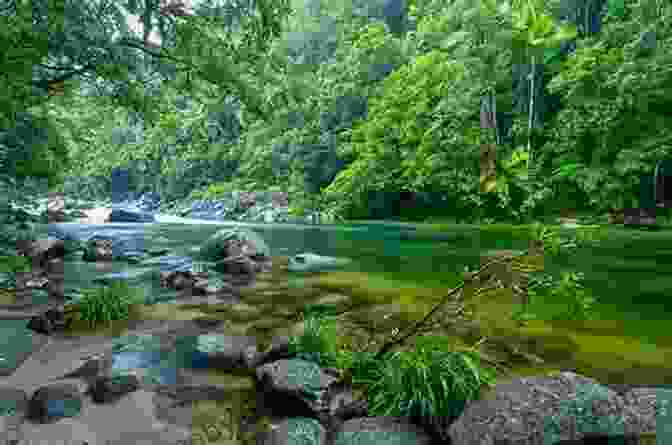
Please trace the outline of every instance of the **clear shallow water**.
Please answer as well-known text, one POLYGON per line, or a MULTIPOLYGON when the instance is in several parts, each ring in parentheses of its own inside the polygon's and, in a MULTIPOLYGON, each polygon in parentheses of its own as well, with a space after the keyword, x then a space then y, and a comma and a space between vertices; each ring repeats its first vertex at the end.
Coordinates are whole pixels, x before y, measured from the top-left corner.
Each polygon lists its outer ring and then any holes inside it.
POLYGON ((13 369, 16 365, 16 361, 17 357, 33 349, 32 332, 26 328, 27 320, 0 320, 0 370, 5 369, 13 369))
MULTIPOLYGON (((377 281, 386 280, 420 286, 451 286, 457 283, 459 273, 465 265, 473 267, 479 264, 482 253, 496 249, 524 249, 528 245, 525 233, 509 228, 485 226, 454 225, 440 232, 425 230, 419 226, 386 223, 322 226, 201 221, 163 215, 159 215, 159 224, 107 224, 103 225, 55 224, 59 229, 85 236, 102 231, 141 238, 145 248, 168 248, 172 254, 189 256, 193 251, 220 228, 237 226, 250 228, 258 232, 268 244, 273 255, 292 255, 305 252, 353 259, 346 269, 367 274, 377 281)), ((585 274, 585 284, 598 299, 600 319, 628 320, 624 334, 659 341, 663 337, 669 337, 670 301, 672 294, 672 231, 646 232, 615 228, 602 243, 592 248, 577 250, 573 254, 550 258, 545 263, 546 271, 574 270, 585 274)), ((107 273, 130 273, 139 271, 133 264, 113 263, 110 270, 101 271, 95 263, 66 263, 66 287, 77 288, 93 286, 93 279, 107 273)), ((0 357, 5 359, 4 364, 11 365, 13 352, 31 348, 30 332, 25 329, 26 320, 2 320, 0 326, 0 357)), ((159 300, 168 300, 174 297, 174 291, 161 289, 156 279, 149 279, 141 274, 137 281, 159 300)), ((149 367, 168 370, 167 366, 155 365, 152 357, 125 355, 126 360, 146 360, 149 367)), ((171 376, 166 374, 161 377, 170 381, 171 376)))
MULTIPOLYGON (((495 249, 524 249, 528 246, 526 234, 499 227, 456 225, 442 232, 428 231, 414 225, 388 223, 316 226, 289 224, 268 224, 204 221, 159 214, 157 224, 107 224, 103 225, 55 224, 65 230, 88 236, 95 231, 113 232, 141 238, 145 248, 170 248, 173 254, 188 256, 212 234, 224 227, 244 227, 257 231, 268 244, 273 255, 292 255, 305 252, 353 259, 347 269, 381 276, 418 285, 429 284, 443 286, 455 284, 464 266, 477 267, 483 253, 495 249)), ((657 320, 669 318, 669 300, 672 295, 672 231, 648 232, 615 228, 600 245, 576 251, 572 254, 546 259, 546 272, 573 270, 584 273, 586 286, 590 288, 606 309, 627 318, 657 320)), ((94 264, 77 264, 71 274, 66 272, 66 281, 100 274, 94 264)), ((128 271, 129 266, 115 264, 110 272, 128 271)))

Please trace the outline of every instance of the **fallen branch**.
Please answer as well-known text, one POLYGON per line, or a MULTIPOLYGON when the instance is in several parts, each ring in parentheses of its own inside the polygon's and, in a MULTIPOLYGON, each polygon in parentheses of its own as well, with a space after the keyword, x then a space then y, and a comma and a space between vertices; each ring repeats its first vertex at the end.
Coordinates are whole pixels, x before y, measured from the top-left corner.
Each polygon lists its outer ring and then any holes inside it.
MULTIPOLYGON (((419 328, 423 325, 443 306, 447 303, 450 297, 460 292, 465 286, 464 280, 459 286, 450 290, 442 299, 438 304, 434 306, 428 314, 422 319, 409 328, 409 332, 405 335, 394 339, 384 344, 382 348, 374 355, 374 360, 380 360, 393 347, 402 343, 413 335, 417 335, 419 328)), ((508 255, 497 258, 489 262, 476 271, 469 274, 472 281, 481 275, 493 265, 509 261, 516 257, 526 255, 529 250, 517 255, 508 255)), ((459 313, 464 311, 464 304, 455 312, 459 313)))

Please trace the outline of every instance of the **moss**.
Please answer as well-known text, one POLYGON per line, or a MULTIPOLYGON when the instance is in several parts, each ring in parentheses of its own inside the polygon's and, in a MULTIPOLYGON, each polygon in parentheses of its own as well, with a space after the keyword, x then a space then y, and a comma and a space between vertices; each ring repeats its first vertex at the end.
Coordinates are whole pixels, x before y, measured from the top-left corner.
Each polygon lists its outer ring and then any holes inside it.
POLYGON ((12 305, 17 303, 16 293, 14 290, 4 289, 0 289, 0 305, 12 305))
POLYGON ((614 336, 597 336, 573 334, 578 347, 573 358, 577 368, 582 370, 599 379, 616 382, 620 381, 637 382, 655 384, 672 383, 672 349, 650 344, 637 339, 614 336))
POLYGON ((428 304, 437 300, 448 292, 450 288, 442 287, 423 287, 405 282, 395 281, 381 275, 369 274, 361 272, 338 271, 323 274, 307 279, 307 283, 321 289, 344 294, 351 296, 353 305, 355 306, 396 302, 405 306, 413 306, 419 304, 428 304))

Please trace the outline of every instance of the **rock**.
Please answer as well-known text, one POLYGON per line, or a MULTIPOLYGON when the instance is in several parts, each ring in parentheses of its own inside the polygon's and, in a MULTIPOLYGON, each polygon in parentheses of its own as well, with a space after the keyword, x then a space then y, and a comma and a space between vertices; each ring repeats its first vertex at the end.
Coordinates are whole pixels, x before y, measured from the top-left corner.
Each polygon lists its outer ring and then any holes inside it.
POLYGON ((338 379, 321 369, 317 364, 303 360, 295 359, 287 360, 279 360, 257 367, 256 372, 257 380, 262 383, 263 393, 276 393, 279 399, 288 405, 292 403, 296 404, 295 409, 299 411, 304 409, 313 416, 317 413, 321 413, 329 409, 328 387, 338 379))
POLYGON ((660 427, 664 429, 667 428, 667 431, 658 431, 663 436, 671 432, 672 418, 672 389, 641 387, 632 389, 624 394, 623 398, 628 405, 638 411, 642 416, 645 431, 656 431, 656 424, 658 419, 660 427))
POLYGON ((241 228, 235 228, 233 229, 224 229, 220 230, 208 239, 200 249, 197 256, 202 260, 215 262, 227 258, 242 255, 255 259, 256 258, 270 257, 270 250, 261 237, 253 231, 241 228))
POLYGON ((140 388, 140 382, 137 376, 133 374, 124 374, 115 376, 100 376, 95 378, 88 391, 95 403, 108 403, 116 401, 123 396, 140 388))
POLYGON ((26 415, 28 408, 28 396, 24 390, 7 386, 0 386, 0 417, 7 416, 17 416, 26 415))
MULTIPOLYGON (((327 443, 397 444, 424 445, 518 444, 523 443, 545 445, 544 436, 556 439, 553 444, 581 442, 558 442, 572 437, 576 440, 590 438, 590 432, 602 432, 613 438, 620 424, 608 421, 624 419, 621 430, 634 436, 639 432, 656 432, 656 421, 665 411, 660 390, 649 388, 631 389, 621 396, 589 379, 573 373, 506 380, 496 386, 480 400, 470 402, 452 425, 445 419, 417 419, 386 416, 369 417, 367 401, 356 399, 352 389, 339 379, 339 372, 296 357, 289 349, 289 337, 276 336, 267 351, 259 351, 255 335, 231 336, 218 331, 221 322, 213 320, 199 321, 172 321, 151 332, 152 342, 123 343, 127 347, 91 357, 76 370, 58 379, 77 377, 86 380, 88 392, 96 403, 84 406, 77 419, 62 419, 53 426, 71 422, 96 432, 96 440, 112 443, 164 443, 159 431, 188 431, 192 413, 191 402, 202 400, 229 400, 233 386, 244 382, 232 378, 244 375, 245 387, 257 388, 257 416, 270 416, 271 432, 257 435, 257 443, 266 444, 286 443, 291 436, 301 431, 327 443), (176 366, 175 379, 165 378, 160 384, 141 385, 136 372, 166 367, 164 354, 172 351, 187 361, 176 366), (208 373, 199 372, 206 368, 230 373, 227 379, 213 381, 208 373), (128 436, 115 435, 117 431, 134 432, 128 436), (609 424, 614 427, 612 431, 604 431, 609 424), (124 371, 114 376, 113 370, 124 371)), ((64 402, 70 399, 76 407, 79 394, 74 386, 59 382, 60 389, 31 399, 40 400, 41 418, 62 418, 64 402), (53 412, 44 415, 45 406, 53 408, 53 412), (62 401, 50 405, 49 400, 62 401)), ((24 439, 43 441, 65 433, 33 424, 24 424, 24 439)), ((0 399, 16 400, 19 405, 27 398, 19 391, 4 392, 0 387, 0 399)), ((31 370, 24 369, 22 375, 31 375, 31 370)), ((45 386, 35 386, 46 392, 45 386)), ((36 360, 35 366, 44 366, 36 360)))
POLYGON ((199 260, 212 263, 215 271, 222 272, 231 276, 253 277, 258 272, 271 270, 270 250, 261 237, 251 230, 238 229, 222 229, 207 240, 195 254, 199 260))
POLYGON ((238 275, 252 275, 262 270, 262 266, 249 258, 244 256, 238 256, 236 257, 222 259, 215 264, 215 270, 224 273, 238 275))
POLYGON ((312 272, 326 270, 349 264, 351 260, 343 258, 338 258, 318 255, 311 253, 302 253, 289 258, 288 270, 295 272, 305 272, 309 271, 312 272))
POLYGON ((41 269, 45 269, 48 261, 56 259, 63 259, 66 253, 65 244, 63 240, 50 236, 45 239, 40 239, 30 242, 21 242, 17 243, 17 251, 22 255, 31 258, 33 266, 41 269))
POLYGON ((96 261, 110 261, 114 258, 113 249, 114 240, 94 236, 86 242, 84 254, 82 259, 89 262, 96 261))
POLYGON ((470 403, 459 418, 445 430, 440 432, 443 437, 450 437, 453 443, 468 445, 511 445, 521 443, 544 445, 548 443, 557 443, 562 440, 581 439, 586 432, 598 433, 610 436, 631 436, 646 432, 647 425, 643 414, 630 408, 618 394, 588 378, 569 372, 564 372, 554 376, 519 378, 498 384, 485 399, 470 403), (619 428, 619 420, 624 422, 619 428))
POLYGON ((301 416, 289 419, 285 419, 274 425, 272 430, 268 434, 264 435, 260 443, 267 445, 296 443, 294 437, 300 437, 308 443, 321 444, 327 443, 327 432, 324 427, 317 420, 301 416))
POLYGON ((657 222, 656 217, 656 208, 650 209, 630 208, 625 210, 623 221, 624 226, 655 226, 657 222))
POLYGON ((66 319, 63 311, 55 308, 52 308, 36 316, 32 317, 27 325, 27 328, 41 334, 50 335, 56 331, 60 331, 69 325, 72 319, 66 319))
POLYGON ((81 260, 92 262, 109 262, 115 260, 120 260, 137 264, 141 262, 148 256, 143 247, 143 237, 136 234, 124 235, 109 233, 99 233, 95 232, 83 242, 83 247, 84 253, 81 260))
POLYGON ((78 378, 90 382, 100 376, 104 376, 109 374, 114 363, 114 359, 112 353, 105 353, 101 354, 95 355, 86 360, 83 365, 72 371, 58 378, 61 380, 64 379, 78 378))
POLYGON ((154 192, 146 192, 141 195, 136 202, 136 206, 140 209, 146 212, 154 212, 158 210, 160 206, 161 199, 159 194, 154 192))
POLYGON ((155 218, 153 214, 136 210, 125 208, 114 208, 105 222, 118 223, 151 223, 155 222, 155 218))
POLYGON ((197 279, 191 271, 170 271, 168 272, 160 272, 160 280, 161 286, 181 291, 186 290, 192 290, 194 295, 204 295, 206 294, 204 286, 197 287, 196 284, 197 279))
POLYGON ((419 427, 410 423, 407 418, 395 417, 390 416, 388 417, 367 417, 348 420, 341 425, 335 433, 336 443, 355 443, 363 445, 390 445, 394 443, 407 443, 415 445, 433 445, 431 437, 419 427))
POLYGON ((48 223, 53 223, 66 222, 72 216, 61 210, 47 210, 46 214, 48 223))
POLYGON ((74 417, 80 414, 82 406, 82 399, 80 391, 76 385, 67 383, 58 383, 51 385, 42 387, 35 391, 28 404, 28 417, 32 420, 42 423, 46 423, 60 419, 64 417, 74 417))

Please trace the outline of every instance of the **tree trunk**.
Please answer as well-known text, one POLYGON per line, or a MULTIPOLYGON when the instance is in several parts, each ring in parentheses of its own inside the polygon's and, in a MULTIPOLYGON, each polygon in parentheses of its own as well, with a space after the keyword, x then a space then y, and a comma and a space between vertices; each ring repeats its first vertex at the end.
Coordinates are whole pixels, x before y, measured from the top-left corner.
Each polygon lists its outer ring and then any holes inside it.
POLYGON ((530 78, 530 95, 529 108, 528 131, 528 142, 527 146, 529 155, 528 168, 532 164, 533 158, 532 147, 531 143, 532 133, 532 129, 534 121, 534 102, 535 74, 535 57, 533 54, 531 57, 531 71, 529 76, 530 78))

